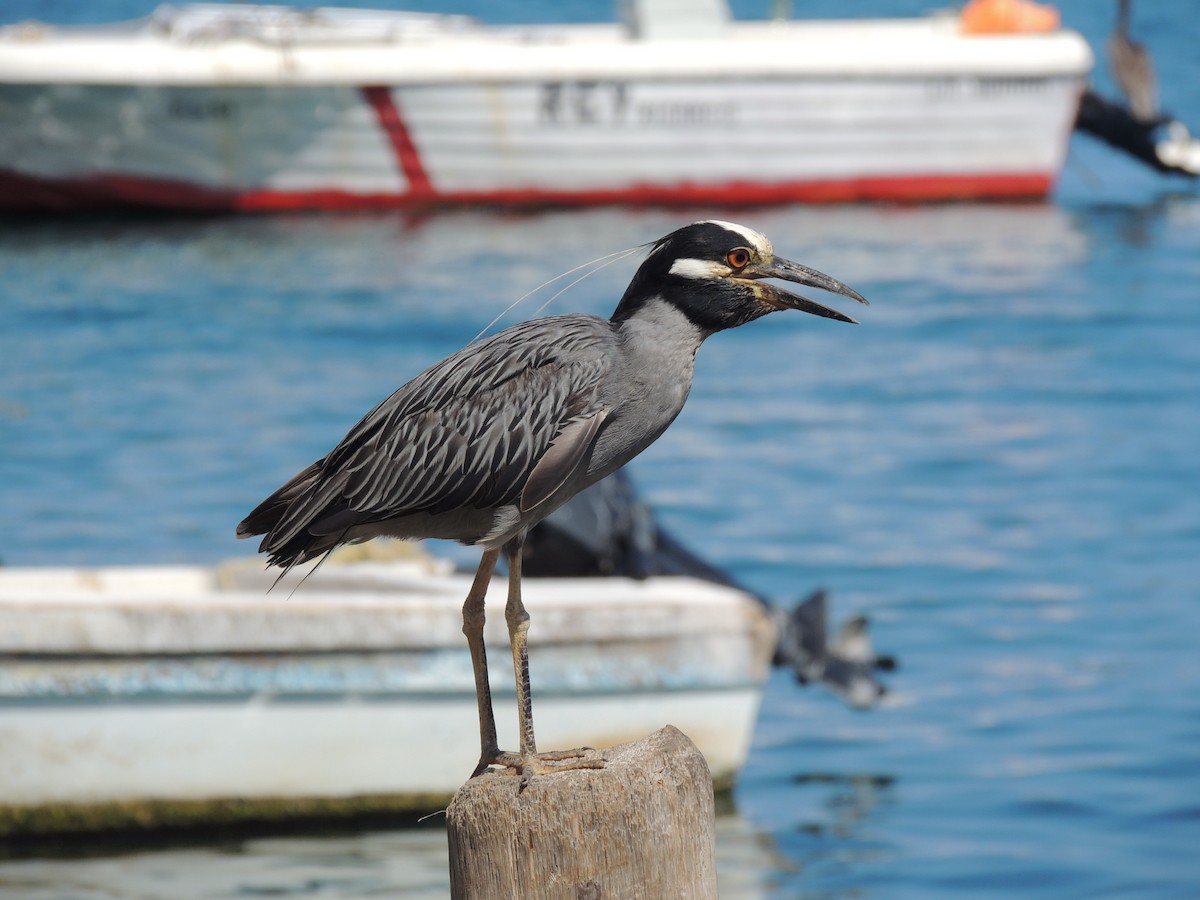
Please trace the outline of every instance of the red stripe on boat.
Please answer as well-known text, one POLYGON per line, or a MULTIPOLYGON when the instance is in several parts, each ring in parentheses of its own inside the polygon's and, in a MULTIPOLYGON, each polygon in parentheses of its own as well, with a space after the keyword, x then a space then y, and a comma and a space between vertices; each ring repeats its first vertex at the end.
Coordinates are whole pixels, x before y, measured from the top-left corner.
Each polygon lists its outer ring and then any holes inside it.
POLYGON ((123 208, 194 211, 403 208, 428 208, 466 204, 523 207, 562 207, 610 204, 631 206, 752 205, 785 203, 904 202, 1034 199, 1044 198, 1054 186, 1054 176, 1044 173, 903 176, 771 183, 733 182, 722 184, 632 185, 619 189, 560 191, 525 188, 483 191, 434 193, 426 178, 423 193, 411 182, 407 193, 355 193, 336 188, 300 191, 254 190, 233 191, 183 182, 110 174, 74 179, 48 179, 0 170, 0 210, 57 210, 123 208))
POLYGON ((362 94, 374 110, 381 127, 390 140, 396 160, 408 183, 408 196, 415 201, 428 201, 434 197, 435 193, 418 151, 390 89, 384 86, 366 86, 361 88, 362 94))

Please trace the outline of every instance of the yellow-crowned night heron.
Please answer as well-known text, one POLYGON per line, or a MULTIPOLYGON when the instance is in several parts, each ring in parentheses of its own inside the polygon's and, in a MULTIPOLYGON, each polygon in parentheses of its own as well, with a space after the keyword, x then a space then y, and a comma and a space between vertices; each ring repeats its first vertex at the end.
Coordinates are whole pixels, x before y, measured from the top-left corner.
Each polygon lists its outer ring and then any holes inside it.
POLYGON ((259 550, 270 554, 268 564, 288 568, 325 554, 340 544, 380 536, 451 539, 483 547, 483 555, 463 608, 464 630, 472 656, 481 731, 481 754, 475 776, 493 764, 517 768, 523 777, 555 767, 595 766, 575 752, 537 754, 532 721, 526 641, 529 619, 521 601, 521 546, 527 530, 575 494, 619 468, 657 439, 681 411, 692 384, 695 352, 706 337, 779 310, 795 309, 850 323, 853 318, 759 279, 776 278, 829 291, 866 303, 856 291, 821 273, 775 256, 767 237, 741 225, 707 220, 686 226, 655 242, 609 320, 589 315, 561 315, 527 321, 471 344, 416 377, 367 414, 330 453, 296 475, 253 510, 237 528, 239 538, 265 534, 259 550), (509 574, 506 614, 515 668, 520 732, 519 753, 498 750, 483 640, 485 594, 501 549, 506 552, 509 574))

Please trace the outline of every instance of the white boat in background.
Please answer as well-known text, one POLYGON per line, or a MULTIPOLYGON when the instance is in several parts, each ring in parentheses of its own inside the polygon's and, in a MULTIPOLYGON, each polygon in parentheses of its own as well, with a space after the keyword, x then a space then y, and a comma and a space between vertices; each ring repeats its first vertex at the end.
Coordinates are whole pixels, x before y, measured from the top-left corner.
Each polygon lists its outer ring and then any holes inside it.
POLYGON ((879 21, 731 21, 723 0, 666 3, 645 0, 623 4, 624 22, 592 25, 485 26, 467 17, 359 10, 226 5, 163 6, 145 20, 104 27, 59 27, 30 22, 0 29, 0 208, 45 210, 116 206, 203 210, 258 210, 471 204, 509 205, 896 200, 1039 197, 1049 193, 1061 168, 1092 55, 1084 39, 1068 29, 1022 35, 965 33, 958 14, 879 21))
MULTIPOLYGON (((478 723, 473 677, 459 612, 470 579, 427 560, 328 564, 291 593, 293 578, 267 594, 272 577, 256 559, 215 569, 172 567, 0 570, 0 833, 106 827, 375 809, 432 810, 444 805, 478 760, 478 723)), ((524 599, 531 614, 530 648, 539 743, 544 747, 607 746, 646 735, 669 723, 686 732, 704 752, 717 783, 728 786, 746 758, 775 642, 774 628, 761 603, 741 592, 689 578, 526 579, 524 599)), ((503 614, 503 585, 492 590, 486 639, 496 645, 491 676, 502 746, 517 746, 513 681, 503 614)))

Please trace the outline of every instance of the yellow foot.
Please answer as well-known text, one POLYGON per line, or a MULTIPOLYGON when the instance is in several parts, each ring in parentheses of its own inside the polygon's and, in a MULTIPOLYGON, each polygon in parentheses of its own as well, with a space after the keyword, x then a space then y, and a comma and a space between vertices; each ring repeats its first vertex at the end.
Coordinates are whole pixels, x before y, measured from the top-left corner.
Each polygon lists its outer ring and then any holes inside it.
POLYGON ((524 757, 517 753, 498 750, 492 753, 485 753, 472 776, 475 777, 493 765, 504 767, 506 773, 521 776, 519 790, 523 790, 534 775, 543 775, 561 771, 577 769, 598 769, 604 767, 604 760, 600 757, 587 755, 596 752, 594 748, 584 747, 576 749, 544 752, 524 757))

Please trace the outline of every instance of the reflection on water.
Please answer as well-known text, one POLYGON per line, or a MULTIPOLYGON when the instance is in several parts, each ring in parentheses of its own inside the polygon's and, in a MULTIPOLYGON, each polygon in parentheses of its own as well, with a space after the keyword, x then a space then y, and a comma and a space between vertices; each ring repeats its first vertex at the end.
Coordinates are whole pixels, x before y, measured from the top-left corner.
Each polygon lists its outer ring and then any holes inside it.
MULTIPOLYGON (((604 208, 523 213, 460 210, 428 215, 387 212, 347 215, 334 213, 224 219, 162 219, 118 216, 56 220, 0 219, 0 253, 18 251, 32 264, 42 252, 54 254, 61 288, 70 289, 72 279, 62 263, 86 266, 105 283, 149 289, 167 285, 188 288, 185 278, 199 277, 235 291, 256 287, 273 292, 307 288, 337 298, 342 291, 399 290, 407 302, 429 302, 428 287, 439 298, 484 315, 493 297, 505 301, 491 308, 495 313, 536 284, 592 259, 655 239, 693 219, 713 217, 713 209, 627 210, 604 208), (464 283, 464 272, 479 267, 504 276, 498 284, 478 277, 464 283), (158 264, 170 260, 181 268, 163 271, 158 264), (315 283, 305 277, 318 270, 323 278, 315 283)), ((770 236, 780 252, 870 283, 933 279, 937 287, 961 289, 1029 284, 1051 269, 1076 264, 1086 248, 1072 213, 1050 203, 892 207, 852 206, 783 207, 717 213, 745 221, 770 236)), ((637 262, 618 262, 597 280, 623 288, 637 262)), ((620 293, 585 288, 571 293, 560 305, 575 309, 577 300, 606 294, 611 307, 620 293)), ((90 296, 104 302, 103 292, 90 296)))
MULTIPOLYGON (((21 859, 0 862, 0 895, 28 900, 114 900, 118 898, 143 898, 157 900, 229 900, 259 896, 359 898, 368 897, 402 897, 408 900, 443 900, 449 893, 446 830, 437 826, 336 836, 268 837, 225 841, 219 846, 185 846, 152 850, 110 850, 107 856, 87 858, 21 859)), ((770 835, 754 832, 735 812, 727 811, 717 817, 716 828, 719 893, 723 900, 756 900, 765 896, 767 873, 795 867, 775 850, 770 835)))
POLYGON ((264 838, 230 842, 220 847, 179 848, 84 859, 25 860, 0 863, 0 893, 35 900, 110 900, 114 898, 154 898, 160 900, 218 900, 262 896, 311 897, 403 897, 418 900, 444 900, 449 890, 444 829, 423 828, 339 837, 300 837, 264 838))
POLYGON ((828 815, 824 818, 801 824, 800 829, 815 835, 831 835, 843 838, 853 837, 862 822, 869 816, 876 805, 887 800, 887 795, 895 780, 893 776, 860 774, 807 773, 794 776, 791 780, 793 784, 803 787, 813 786, 828 789, 823 803, 828 815))

